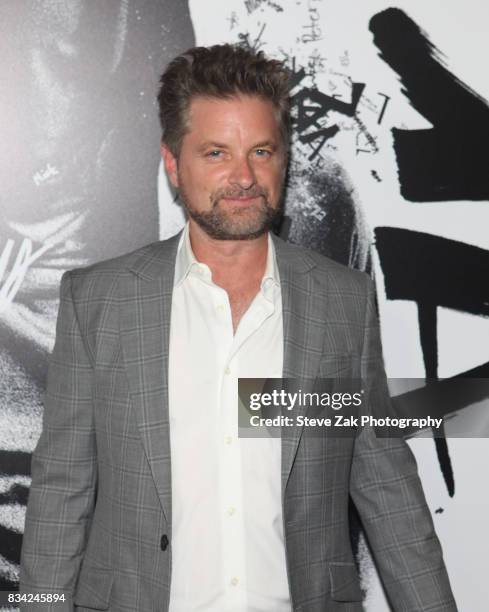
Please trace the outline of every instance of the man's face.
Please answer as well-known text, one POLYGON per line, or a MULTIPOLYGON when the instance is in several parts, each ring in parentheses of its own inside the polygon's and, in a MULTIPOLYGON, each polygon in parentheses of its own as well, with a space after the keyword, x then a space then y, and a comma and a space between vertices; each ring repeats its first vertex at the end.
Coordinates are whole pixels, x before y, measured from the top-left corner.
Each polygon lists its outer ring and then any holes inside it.
POLYGON ((178 190, 192 222, 197 224, 211 237, 223 240, 252 239, 266 231, 271 223, 280 213, 280 201, 286 166, 286 152, 281 138, 277 113, 271 102, 256 97, 242 95, 226 99, 195 97, 190 104, 187 131, 183 139, 178 160, 163 146, 163 155, 170 180, 178 190))

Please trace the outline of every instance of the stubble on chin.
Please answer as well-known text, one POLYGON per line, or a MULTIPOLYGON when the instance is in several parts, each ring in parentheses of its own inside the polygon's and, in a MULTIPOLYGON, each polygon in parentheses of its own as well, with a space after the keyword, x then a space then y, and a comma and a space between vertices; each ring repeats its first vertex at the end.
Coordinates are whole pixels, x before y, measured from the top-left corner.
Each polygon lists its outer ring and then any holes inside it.
POLYGON ((184 191, 180 188, 180 198, 188 215, 212 238, 219 240, 251 240, 259 237, 269 230, 281 214, 280 206, 274 207, 269 203, 268 196, 263 190, 259 195, 249 194, 239 194, 235 193, 223 195, 219 193, 211 197, 211 208, 207 211, 196 211, 189 203, 184 191), (260 198, 258 202, 243 207, 225 203, 224 197, 242 197, 243 195, 260 198))

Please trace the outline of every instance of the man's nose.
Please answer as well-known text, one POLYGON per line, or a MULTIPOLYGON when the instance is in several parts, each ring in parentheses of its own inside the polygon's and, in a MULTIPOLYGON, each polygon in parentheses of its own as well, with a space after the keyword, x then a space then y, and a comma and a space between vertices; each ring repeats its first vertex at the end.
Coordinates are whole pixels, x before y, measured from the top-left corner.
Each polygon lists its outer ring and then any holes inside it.
POLYGON ((243 189, 249 189, 256 183, 256 179, 253 167, 249 158, 244 156, 235 159, 229 178, 229 181, 233 184, 239 185, 243 189))

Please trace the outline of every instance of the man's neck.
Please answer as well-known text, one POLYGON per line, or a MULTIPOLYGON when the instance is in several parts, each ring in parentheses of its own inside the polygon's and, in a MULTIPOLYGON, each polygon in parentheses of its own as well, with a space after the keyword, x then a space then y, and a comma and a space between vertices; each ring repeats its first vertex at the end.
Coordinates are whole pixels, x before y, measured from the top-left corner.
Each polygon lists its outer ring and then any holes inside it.
POLYGON ((206 264, 211 270, 213 282, 229 292, 246 287, 254 286, 258 287, 265 271, 268 251, 268 232, 252 240, 217 240, 207 235, 201 228, 191 221, 189 225, 189 234, 192 250, 197 261, 206 264))

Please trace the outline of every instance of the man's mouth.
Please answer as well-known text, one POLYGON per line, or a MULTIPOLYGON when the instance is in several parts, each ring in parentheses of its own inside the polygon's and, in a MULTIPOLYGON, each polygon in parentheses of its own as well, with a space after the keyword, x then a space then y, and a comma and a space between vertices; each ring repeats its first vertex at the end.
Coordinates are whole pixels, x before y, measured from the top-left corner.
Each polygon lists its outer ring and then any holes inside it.
POLYGON ((222 199, 229 202, 248 203, 258 199, 259 196, 247 196, 245 197, 225 197, 222 199))
POLYGON ((226 205, 231 204, 237 206, 246 206, 258 202, 265 197, 260 194, 258 195, 236 196, 224 196, 220 198, 226 205))

